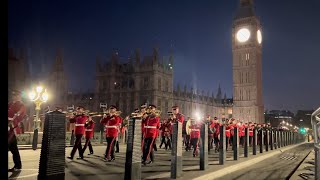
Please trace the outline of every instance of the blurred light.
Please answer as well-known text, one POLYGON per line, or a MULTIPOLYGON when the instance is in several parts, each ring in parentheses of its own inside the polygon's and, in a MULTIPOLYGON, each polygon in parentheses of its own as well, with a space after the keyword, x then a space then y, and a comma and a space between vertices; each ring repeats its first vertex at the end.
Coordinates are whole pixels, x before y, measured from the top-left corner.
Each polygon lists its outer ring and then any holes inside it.
POLYGON ((41 86, 37 86, 36 89, 37 93, 41 93, 43 89, 43 87, 41 86))
POLYGON ((36 93, 34 91, 30 91, 29 94, 29 98, 32 100, 34 100, 35 96, 36 98, 36 93))
POLYGON ((301 118, 300 121, 303 121, 301 118))
POLYGON ((115 85, 118 83, 114 82, 114 86, 115 85))
POLYGON ((46 92, 45 91, 42 95, 42 101, 46 102, 48 99, 48 93, 46 92))

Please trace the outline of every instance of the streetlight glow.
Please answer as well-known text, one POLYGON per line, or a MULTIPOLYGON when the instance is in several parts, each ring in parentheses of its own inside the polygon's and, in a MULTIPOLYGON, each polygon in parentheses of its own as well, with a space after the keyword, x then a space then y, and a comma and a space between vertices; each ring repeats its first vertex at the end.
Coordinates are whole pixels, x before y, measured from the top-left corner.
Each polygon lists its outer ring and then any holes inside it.
POLYGON ((32 101, 35 99, 36 95, 37 94, 33 91, 30 91, 29 93, 29 97, 31 100, 32 101))
POLYGON ((48 93, 46 92, 45 91, 42 95, 42 101, 45 102, 48 100, 48 93))
POLYGON ((41 93, 43 89, 43 87, 41 86, 37 86, 36 89, 37 93, 41 93))

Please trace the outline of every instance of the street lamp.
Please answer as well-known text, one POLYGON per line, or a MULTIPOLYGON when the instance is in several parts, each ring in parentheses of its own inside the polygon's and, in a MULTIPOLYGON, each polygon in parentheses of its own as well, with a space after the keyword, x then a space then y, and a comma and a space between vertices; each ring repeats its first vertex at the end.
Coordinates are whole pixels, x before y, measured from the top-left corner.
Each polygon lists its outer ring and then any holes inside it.
POLYGON ((46 102, 48 99, 48 94, 45 89, 41 86, 37 86, 37 87, 29 92, 29 96, 30 100, 34 102, 36 106, 35 108, 36 114, 34 121, 34 127, 33 142, 32 146, 33 150, 35 150, 37 149, 38 133, 40 119, 39 118, 39 113, 41 108, 41 104, 46 102))

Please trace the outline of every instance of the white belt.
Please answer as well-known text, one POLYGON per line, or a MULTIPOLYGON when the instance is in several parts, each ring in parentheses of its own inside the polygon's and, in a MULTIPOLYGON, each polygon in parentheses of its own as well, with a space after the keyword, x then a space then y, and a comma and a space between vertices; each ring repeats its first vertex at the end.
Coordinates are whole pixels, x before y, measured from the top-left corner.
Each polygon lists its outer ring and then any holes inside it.
POLYGON ((92 131, 92 129, 85 129, 85 131, 92 131))
POLYGON ((191 129, 191 131, 201 131, 198 129, 191 129))
POLYGON ((13 120, 13 118, 8 117, 8 120, 13 120))
POLYGON ((86 126, 83 124, 75 124, 75 126, 86 126))
POLYGON ((226 132, 230 132, 230 130, 226 130, 226 132))
POLYGON ((107 128, 118 128, 118 126, 104 126, 107 128))
POLYGON ((248 132, 252 132, 254 131, 250 131, 248 132))
POLYGON ((144 126, 144 128, 156 128, 156 126, 144 126))

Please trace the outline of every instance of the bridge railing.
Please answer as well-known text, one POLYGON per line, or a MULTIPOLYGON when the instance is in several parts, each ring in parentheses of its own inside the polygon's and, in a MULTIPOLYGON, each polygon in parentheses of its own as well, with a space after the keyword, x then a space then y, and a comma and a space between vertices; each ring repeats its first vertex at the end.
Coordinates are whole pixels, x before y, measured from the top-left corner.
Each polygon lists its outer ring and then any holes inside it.
POLYGON ((313 112, 311 116, 311 120, 314 137, 314 141, 315 159, 315 179, 320 179, 320 107, 315 111, 313 112))

